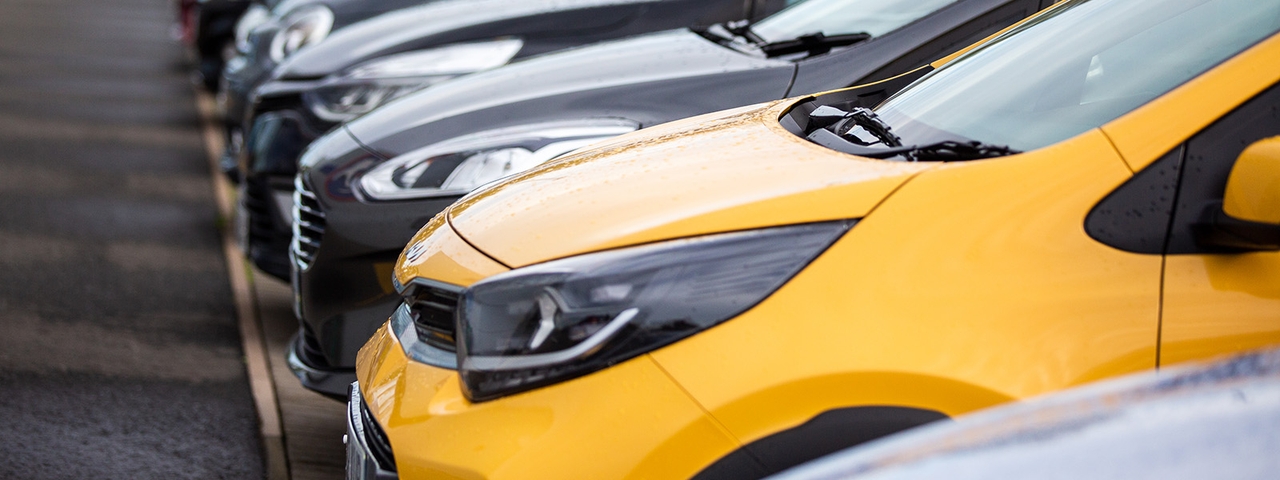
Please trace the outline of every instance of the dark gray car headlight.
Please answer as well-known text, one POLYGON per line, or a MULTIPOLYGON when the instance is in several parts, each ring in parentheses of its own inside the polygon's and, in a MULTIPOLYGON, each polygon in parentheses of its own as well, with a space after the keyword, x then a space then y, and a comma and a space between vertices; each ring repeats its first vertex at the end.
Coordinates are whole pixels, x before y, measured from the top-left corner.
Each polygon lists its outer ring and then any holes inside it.
POLYGON ((479 132, 433 144, 396 157, 372 169, 359 179, 361 195, 372 200, 402 200, 463 195, 480 186, 529 169, 556 157, 602 140, 638 130, 639 124, 630 121, 604 118, 540 123, 479 132))
POLYGON ((456 44, 429 49, 389 55, 361 63, 326 81, 325 85, 304 94, 304 99, 314 114, 327 121, 338 122, 347 121, 372 110, 396 98, 451 78, 497 67, 507 64, 523 48, 523 41, 516 38, 500 38, 486 41, 456 44))
POLYGON ((854 221, 835 221, 702 236, 582 255, 514 270, 486 279, 464 290, 456 316, 458 364, 465 394, 472 401, 484 401, 585 375, 683 339, 741 314, 773 293, 825 250, 853 225, 854 221))
POLYGON ((234 27, 234 41, 238 53, 245 55, 250 54, 252 48, 249 42, 249 35, 255 29, 271 20, 271 14, 269 8, 257 3, 253 3, 249 7, 241 16, 234 27))
POLYGON ((284 15, 280 23, 280 30, 272 37, 269 53, 272 60, 278 64, 301 48, 318 42, 327 37, 332 30, 335 18, 333 12, 328 7, 321 5, 313 5, 296 9, 284 15))

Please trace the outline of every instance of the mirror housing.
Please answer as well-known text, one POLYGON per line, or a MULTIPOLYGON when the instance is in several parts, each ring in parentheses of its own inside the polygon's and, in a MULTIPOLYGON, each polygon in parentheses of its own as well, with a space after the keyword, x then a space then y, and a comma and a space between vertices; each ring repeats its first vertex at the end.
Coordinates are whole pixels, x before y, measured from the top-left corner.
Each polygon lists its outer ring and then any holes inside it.
POLYGON ((1210 205, 1202 222, 1196 225, 1197 243, 1207 246, 1249 251, 1270 250, 1280 250, 1280 137, 1272 137, 1254 143, 1243 151, 1233 167, 1227 183, 1223 203, 1210 205))

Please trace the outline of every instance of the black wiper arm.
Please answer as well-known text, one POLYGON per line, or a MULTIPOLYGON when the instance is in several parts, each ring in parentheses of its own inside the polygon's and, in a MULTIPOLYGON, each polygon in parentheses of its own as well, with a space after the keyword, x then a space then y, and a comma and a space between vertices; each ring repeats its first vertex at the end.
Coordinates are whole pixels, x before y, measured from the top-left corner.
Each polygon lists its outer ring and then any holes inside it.
POLYGON ((869 40, 872 36, 866 32, 828 36, 820 32, 801 36, 794 39, 770 43, 758 43, 760 49, 769 57, 773 57, 795 53, 807 52, 811 55, 819 55, 829 52, 832 48, 852 45, 869 40))
POLYGON ((733 34, 741 37, 754 44, 759 45, 767 44, 766 40, 756 34, 751 28, 750 20, 745 19, 736 21, 728 22, 720 24, 725 30, 733 34))
POLYGON ((740 43, 753 46, 757 48, 767 42, 751 29, 749 20, 740 20, 738 21, 719 23, 704 27, 693 27, 691 30, 709 40, 725 46, 731 46, 736 43, 740 43))
POLYGON ((971 140, 946 140, 923 144, 904 145, 901 138, 892 132, 891 127, 872 110, 862 107, 854 107, 848 110, 824 104, 812 110, 809 114, 805 138, 813 142, 843 153, 878 159, 900 157, 908 161, 963 161, 1011 155, 1023 153, 1007 146, 993 145, 971 140), (869 140, 863 132, 876 138, 869 140))
POLYGON ((886 148, 874 147, 856 144, 825 129, 816 129, 807 136, 808 140, 840 152, 869 158, 886 159, 901 157, 907 161, 959 161, 983 159, 1017 154, 1023 152, 1004 146, 986 144, 976 141, 942 141, 933 143, 886 148))
POLYGON ((993 145, 971 140, 969 141, 943 141, 930 144, 918 145, 908 147, 902 155, 912 161, 957 161, 972 160, 1005 156, 1017 154, 1022 152, 1003 145, 993 145))
POLYGON ((898 147, 902 145, 900 137, 893 133, 890 126, 879 118, 875 112, 865 107, 854 107, 848 111, 829 106, 820 106, 811 113, 812 126, 823 128, 831 127, 832 132, 844 139, 863 145, 872 144, 850 134, 855 127, 860 127, 877 138, 880 142, 889 147, 898 147))
POLYGON ((723 24, 716 24, 706 27, 691 27, 690 30, 711 41, 720 44, 726 44, 730 43, 734 40, 733 36, 723 29, 723 24))

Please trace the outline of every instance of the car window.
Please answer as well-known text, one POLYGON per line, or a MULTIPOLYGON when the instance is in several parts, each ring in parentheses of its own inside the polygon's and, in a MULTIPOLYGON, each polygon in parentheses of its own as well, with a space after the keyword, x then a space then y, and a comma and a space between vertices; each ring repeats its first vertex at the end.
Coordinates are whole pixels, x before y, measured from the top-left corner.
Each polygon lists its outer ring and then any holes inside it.
MULTIPOLYGON (((948 30, 937 30, 936 36, 921 44, 918 39, 911 42, 902 42, 900 56, 873 73, 846 85, 852 86, 869 81, 881 80, 935 61, 961 49, 984 39, 1037 12, 1042 9, 1040 0, 1006 0, 1000 7, 993 8, 959 25, 952 22, 948 30)), ((902 31, 897 35, 914 35, 918 32, 902 31)), ((948 15, 941 14, 937 17, 944 17, 948 15)))
POLYGON ((1210 209, 1220 209, 1228 176, 1239 155, 1254 142, 1280 134, 1280 85, 1274 85, 1220 119, 1139 172, 1130 180, 1110 194, 1093 209, 1086 219, 1085 230, 1098 241, 1125 251, 1150 254, 1189 254, 1215 251, 1196 244, 1195 227, 1210 209))
POLYGON ((1174 254, 1202 253, 1208 251, 1196 244, 1193 231, 1196 223, 1202 221, 1207 210, 1221 208, 1228 177, 1238 158, 1248 146, 1261 140, 1280 135, 1280 85, 1272 87, 1197 134, 1186 143, 1181 176, 1167 253, 1174 254))
POLYGON ((1280 30, 1280 2, 1248 0, 1074 0, 964 56, 895 95, 877 108, 877 113, 907 142, 917 143, 962 138, 1003 145, 1025 151, 1049 145, 1097 127, 1165 93, 1237 53, 1280 30))
POLYGON ((820 32, 827 36, 866 32, 874 37, 883 35, 952 3, 957 0, 807 0, 795 4, 753 25, 752 29, 757 35, 770 42, 793 39, 803 35, 820 32))

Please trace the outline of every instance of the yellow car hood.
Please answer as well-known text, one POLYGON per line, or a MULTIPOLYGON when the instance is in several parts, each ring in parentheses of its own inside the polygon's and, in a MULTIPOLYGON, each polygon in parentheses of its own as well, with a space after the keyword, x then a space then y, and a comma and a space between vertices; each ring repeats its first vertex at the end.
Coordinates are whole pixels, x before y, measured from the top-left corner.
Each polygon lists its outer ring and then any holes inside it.
POLYGON ((450 223, 462 238, 494 259, 514 268, 583 253, 668 239, 755 228, 863 217, 907 179, 935 164, 891 162, 854 157, 813 144, 784 130, 777 120, 799 98, 719 112, 649 128, 602 143, 508 179, 461 199, 448 213, 450 223))

